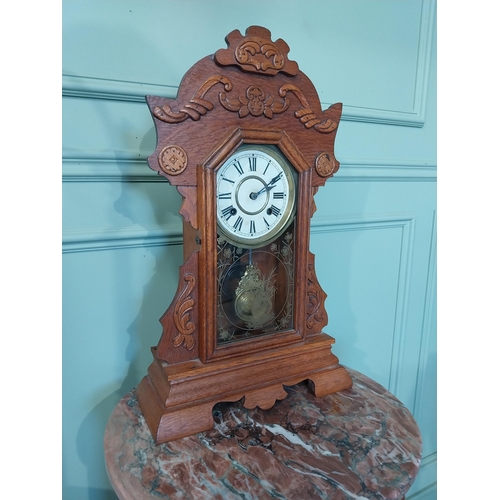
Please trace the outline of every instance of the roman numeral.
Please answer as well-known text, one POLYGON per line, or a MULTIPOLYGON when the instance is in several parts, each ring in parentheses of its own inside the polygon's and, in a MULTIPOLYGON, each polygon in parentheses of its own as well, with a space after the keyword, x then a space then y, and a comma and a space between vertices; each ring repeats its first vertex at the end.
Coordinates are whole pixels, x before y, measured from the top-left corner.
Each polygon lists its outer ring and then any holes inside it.
POLYGON ((238 231, 241 231, 243 220, 241 216, 238 216, 237 220, 236 221, 233 226, 234 229, 238 231))
POLYGON ((284 192, 273 192, 273 198, 276 199, 283 199, 284 197, 284 192))
POLYGON ((231 216, 235 215, 236 211, 232 205, 229 206, 222 210, 222 215, 227 219, 225 220, 229 220, 231 216))
POLYGON ((280 209, 273 205, 268 210, 272 215, 277 216, 280 214, 280 209))
POLYGON ((264 222, 267 228, 271 227, 270 226, 270 225, 264 217, 263 218, 264 222))
POLYGON ((218 197, 220 200, 227 199, 231 199, 231 192, 227 192, 229 193, 220 193, 219 192, 218 197))
POLYGON ((232 184, 236 183, 235 182, 235 181, 232 180, 225 177, 222 177, 222 179, 232 184))
POLYGON ((236 162, 233 164, 235 168, 241 176, 242 173, 243 175, 243 169, 238 161, 234 161, 236 162))
POLYGON ((263 173, 265 175, 269 166, 271 162, 270 160, 266 167, 263 173))
POLYGON ((251 220, 250 223, 250 233, 255 233, 256 231, 255 227, 255 223, 254 220, 251 220))
POLYGON ((256 171, 256 160, 258 159, 252 156, 248 158, 249 162, 249 167, 250 171, 256 171))

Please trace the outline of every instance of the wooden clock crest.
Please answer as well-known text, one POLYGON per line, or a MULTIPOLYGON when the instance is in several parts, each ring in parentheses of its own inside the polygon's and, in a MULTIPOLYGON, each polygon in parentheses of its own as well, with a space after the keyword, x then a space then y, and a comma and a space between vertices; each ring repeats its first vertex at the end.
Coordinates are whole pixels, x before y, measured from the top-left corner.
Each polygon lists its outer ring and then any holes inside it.
POLYGON ((315 395, 319 397, 351 387, 352 381, 331 351, 334 339, 321 331, 328 321, 324 303, 326 297, 315 274, 314 257, 309 250, 310 221, 315 209, 313 195, 339 168, 333 148, 342 109, 342 104, 335 104, 323 112, 314 85, 288 57, 289 47, 282 39, 272 42, 270 31, 253 25, 242 35, 237 29, 225 37, 228 47, 200 60, 184 76, 176 99, 147 96, 157 133, 157 148, 148 160, 150 168, 167 178, 183 197, 180 213, 183 217, 184 263, 181 267, 177 293, 160 321, 164 329, 158 345, 152 349, 154 359, 138 389, 138 401, 156 443, 169 441, 209 429, 213 426, 212 409, 217 402, 244 400, 244 407, 267 409, 286 396, 283 385, 292 385, 307 379, 315 395))

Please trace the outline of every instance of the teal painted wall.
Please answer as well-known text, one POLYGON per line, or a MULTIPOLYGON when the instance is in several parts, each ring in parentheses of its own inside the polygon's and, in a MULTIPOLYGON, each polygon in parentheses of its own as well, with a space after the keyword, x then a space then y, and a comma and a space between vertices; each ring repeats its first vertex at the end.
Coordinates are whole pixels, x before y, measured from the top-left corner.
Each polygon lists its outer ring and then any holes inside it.
POLYGON ((106 500, 115 498, 106 475, 102 442, 107 419, 120 398, 139 383, 151 360, 149 348, 160 339, 160 318, 174 295, 182 257, 180 199, 175 189, 151 172, 144 161, 155 148, 155 130, 144 99, 145 93, 174 97, 183 74, 198 60, 224 46, 224 36, 236 28, 243 32, 252 23, 270 28, 273 39, 282 38, 291 46, 290 56, 316 85, 323 107, 343 101, 344 113, 336 141, 336 153, 342 168, 316 195, 317 211, 312 220, 311 250, 316 254, 317 273, 328 297, 329 324, 325 330, 338 340, 333 349, 343 363, 366 374, 388 388, 410 408, 419 423, 425 444, 421 472, 410 492, 409 499, 429 500, 436 497, 436 46, 434 0, 342 0, 315 2, 254 0, 251 4, 242 1, 164 0, 63 0, 63 490, 64 500, 106 500))

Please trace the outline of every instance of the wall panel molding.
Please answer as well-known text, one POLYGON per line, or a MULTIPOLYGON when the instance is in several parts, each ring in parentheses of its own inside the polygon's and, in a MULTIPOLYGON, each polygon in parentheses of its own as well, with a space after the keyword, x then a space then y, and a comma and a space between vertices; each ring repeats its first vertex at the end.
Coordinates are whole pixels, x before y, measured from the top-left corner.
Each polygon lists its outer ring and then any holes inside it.
POLYGON ((142 82, 134 82, 119 80, 97 78, 85 76, 62 74, 62 97, 73 97, 91 99, 100 99, 121 101, 146 103, 145 98, 146 95, 157 95, 172 99, 177 97, 178 88, 167 85, 159 85, 142 82))
POLYGON ((389 381, 387 389, 397 396, 399 376, 404 373, 402 365, 407 326, 407 315, 410 280, 414 246, 415 217, 412 213, 407 215, 399 213, 392 215, 388 214, 377 217, 373 215, 361 217, 345 217, 341 218, 325 217, 313 217, 311 227, 311 234, 353 231, 376 230, 392 228, 398 228, 402 230, 399 253, 400 257, 399 262, 398 281, 396 293, 396 301, 392 336, 391 357, 391 364, 389 372, 389 381))
POLYGON ((62 246, 62 252, 66 253, 124 249, 129 248, 178 245, 182 245, 183 241, 181 224, 172 224, 167 226, 150 228, 138 227, 103 228, 67 230, 63 231, 62 246))
MULTIPOLYGON (((145 159, 122 159, 114 157, 99 157, 98 152, 85 158, 64 158, 62 165, 62 182, 168 182, 149 168, 145 159)), ((413 182, 426 181, 435 182, 437 175, 436 164, 428 161, 382 160, 377 159, 371 160, 340 159, 341 166, 339 172, 327 182, 359 182, 377 181, 392 182, 413 182)))
POLYGON ((417 419, 426 411, 424 404, 424 390, 421 379, 423 375, 427 372, 429 346, 431 346, 432 326, 433 328, 431 311, 436 302, 437 264, 436 253, 437 255, 437 246, 436 239, 437 235, 436 222, 436 209, 433 214, 431 242, 429 253, 428 269, 422 325, 421 342, 417 375, 415 399, 413 407, 413 412, 417 419))
POLYGON ((167 179, 150 169, 146 160, 132 159, 90 158, 74 158, 70 159, 63 159, 62 166, 62 182, 163 182, 168 183, 167 179))
MULTIPOLYGON (((349 121, 416 127, 422 127, 425 122, 425 113, 427 100, 429 76, 432 52, 432 42, 434 21, 436 6, 436 0, 422 0, 418 47, 416 61, 416 71, 413 86, 413 103, 410 109, 405 110, 399 109, 385 109, 362 107, 345 103, 342 118, 349 121)), ((324 107, 329 107, 333 103, 322 103, 324 107)))
POLYGON ((354 182, 352 181, 375 182, 379 181, 410 182, 426 181, 435 182, 437 177, 437 167, 435 162, 430 161, 402 160, 366 159, 362 160, 350 159, 340 160, 340 168, 333 178, 329 178, 328 182, 343 181, 354 182))

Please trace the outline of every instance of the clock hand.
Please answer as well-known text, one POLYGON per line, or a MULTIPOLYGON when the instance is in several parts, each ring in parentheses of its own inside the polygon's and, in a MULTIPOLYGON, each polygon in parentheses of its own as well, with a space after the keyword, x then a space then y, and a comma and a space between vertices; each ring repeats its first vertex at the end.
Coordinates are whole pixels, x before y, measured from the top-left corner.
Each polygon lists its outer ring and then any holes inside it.
POLYGON ((275 183, 280 179, 283 174, 283 172, 281 172, 272 179, 269 183, 256 193, 252 192, 249 197, 253 200, 257 199, 257 197, 265 191, 269 191, 273 188, 275 183))

